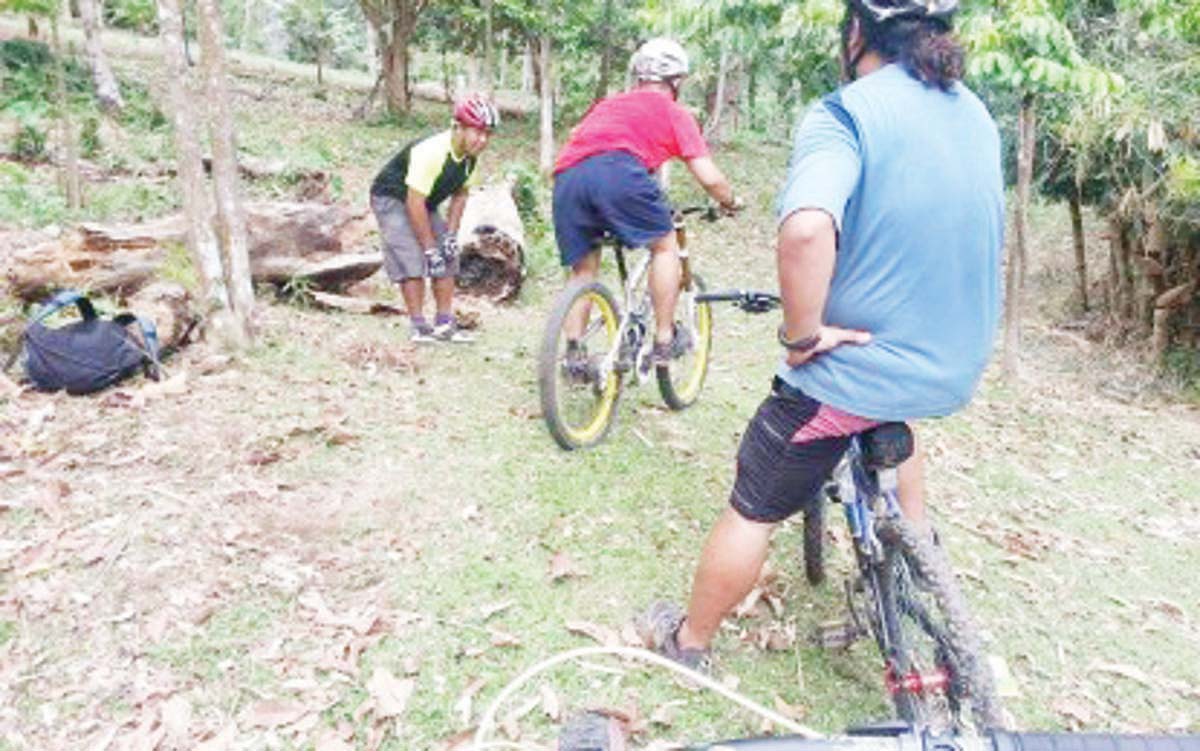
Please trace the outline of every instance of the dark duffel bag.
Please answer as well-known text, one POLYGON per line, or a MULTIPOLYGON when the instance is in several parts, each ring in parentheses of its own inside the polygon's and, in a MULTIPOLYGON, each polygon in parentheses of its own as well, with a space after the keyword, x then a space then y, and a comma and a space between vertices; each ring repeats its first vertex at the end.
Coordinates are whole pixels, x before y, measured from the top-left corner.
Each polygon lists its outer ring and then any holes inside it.
POLYGON ((66 291, 59 293, 45 304, 27 326, 24 333, 24 349, 26 373, 36 389, 47 391, 65 390, 71 394, 86 394, 96 392, 120 381, 141 369, 151 378, 158 379, 158 353, 157 338, 153 324, 130 313, 123 313, 111 319, 100 319, 91 302, 78 292, 66 291), (76 305, 83 319, 57 328, 50 328, 43 322, 53 313, 71 304, 76 305), (139 328, 140 337, 130 329, 134 324, 139 328))

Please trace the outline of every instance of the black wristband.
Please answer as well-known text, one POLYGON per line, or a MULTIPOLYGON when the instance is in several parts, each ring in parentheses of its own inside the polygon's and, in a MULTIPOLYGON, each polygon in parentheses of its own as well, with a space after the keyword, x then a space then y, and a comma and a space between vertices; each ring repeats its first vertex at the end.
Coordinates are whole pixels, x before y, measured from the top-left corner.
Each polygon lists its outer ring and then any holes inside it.
POLYGON ((777 336, 779 344, 791 352, 808 352, 816 348, 820 341, 820 335, 819 331, 809 336, 795 340, 790 340, 787 338, 786 325, 781 323, 777 331, 777 336))

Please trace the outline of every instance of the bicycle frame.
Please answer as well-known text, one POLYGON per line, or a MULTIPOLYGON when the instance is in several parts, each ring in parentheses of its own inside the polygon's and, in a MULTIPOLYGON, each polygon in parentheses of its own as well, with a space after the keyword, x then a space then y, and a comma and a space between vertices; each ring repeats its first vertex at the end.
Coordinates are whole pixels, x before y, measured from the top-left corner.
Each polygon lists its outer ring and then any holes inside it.
MULTIPOLYGON (((600 374, 604 379, 618 366, 622 353, 631 347, 632 362, 628 364, 640 382, 643 377, 636 367, 638 354, 645 346, 647 340, 646 296, 642 290, 642 284, 648 275, 653 253, 647 247, 645 255, 634 265, 633 272, 629 273, 626 252, 634 249, 613 241, 612 245, 623 290, 623 312, 620 319, 616 339, 619 345, 606 355, 599 367, 600 374), (630 339, 635 325, 641 326, 630 339)), ((681 282, 684 287, 690 286, 691 272, 684 215, 689 213, 712 212, 708 207, 689 207, 673 212, 673 227, 678 242, 681 267, 681 282)))
POLYGON ((860 436, 852 436, 848 450, 834 471, 833 476, 849 529, 858 551, 866 560, 877 563, 882 560, 882 547, 875 533, 875 518, 881 515, 889 517, 900 515, 897 473, 895 469, 871 471, 864 466, 860 436))
POLYGON ((642 300, 638 299, 642 283, 648 274, 651 258, 649 250, 636 264, 632 274, 629 274, 625 252, 627 248, 617 244, 614 249, 623 290, 623 309, 618 326, 616 338, 617 346, 607 353, 598 367, 603 381, 616 368, 627 345, 633 345, 631 368, 635 370, 637 354, 644 346, 646 334, 645 309, 644 294, 642 300), (634 330, 635 323, 640 325, 640 330, 634 330))
POLYGON ((871 590, 870 601, 875 611, 872 615, 875 624, 871 629, 886 662, 885 684, 892 695, 902 692, 918 694, 946 689, 950 677, 941 671, 928 675, 902 675, 897 672, 894 654, 897 645, 892 643, 883 625, 887 618, 880 595, 879 574, 886 562, 883 546, 876 534, 876 518, 898 518, 902 513, 899 503, 897 469, 870 470, 864 464, 861 437, 853 436, 846 453, 832 474, 855 549, 859 573, 865 586, 871 590))

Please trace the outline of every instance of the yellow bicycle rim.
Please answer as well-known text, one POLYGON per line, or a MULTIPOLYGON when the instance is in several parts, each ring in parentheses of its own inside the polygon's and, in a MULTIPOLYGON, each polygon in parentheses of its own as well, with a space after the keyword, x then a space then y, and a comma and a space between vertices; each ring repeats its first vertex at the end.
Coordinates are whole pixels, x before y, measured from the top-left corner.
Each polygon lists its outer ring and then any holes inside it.
MULTIPOLYGON (((619 377, 615 370, 610 370, 600 393, 596 399, 596 409, 590 421, 581 426, 563 425, 565 432, 572 441, 582 445, 586 445, 597 439, 604 431, 612 418, 619 389, 619 377)), ((616 312, 604 297, 593 291, 589 291, 586 296, 588 301, 601 315, 608 340, 615 348, 618 323, 616 312)))

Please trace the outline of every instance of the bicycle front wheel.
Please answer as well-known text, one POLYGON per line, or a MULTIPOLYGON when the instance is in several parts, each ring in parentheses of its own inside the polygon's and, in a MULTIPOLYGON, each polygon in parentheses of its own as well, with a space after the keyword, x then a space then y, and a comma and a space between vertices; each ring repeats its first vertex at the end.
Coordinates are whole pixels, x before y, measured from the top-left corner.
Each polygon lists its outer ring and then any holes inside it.
POLYGON ((825 489, 821 489, 811 504, 803 510, 803 555, 806 578, 810 585, 817 586, 825 581, 825 522, 828 503, 825 489))
POLYGON ((1003 725, 1001 712, 992 677, 983 656, 980 638, 945 553, 928 535, 922 534, 903 518, 881 520, 876 530, 885 550, 879 590, 883 635, 881 642, 888 665, 888 688, 900 717, 917 727, 944 732, 971 725, 980 732, 1003 725))
POLYGON ((543 418, 553 438, 563 449, 572 450, 593 446, 604 439, 612 425, 621 388, 621 378, 615 361, 618 350, 619 316, 616 302, 607 287, 597 281, 583 284, 571 284, 561 293, 546 324, 538 366, 538 378, 543 418))
POLYGON ((713 321, 711 304, 707 301, 701 302, 695 299, 707 289, 701 277, 693 274, 691 278, 691 285, 681 291, 676 307, 676 325, 682 329, 685 348, 669 365, 657 366, 657 379, 664 402, 673 410, 682 410, 693 404, 698 398, 706 378, 711 352, 713 321))

